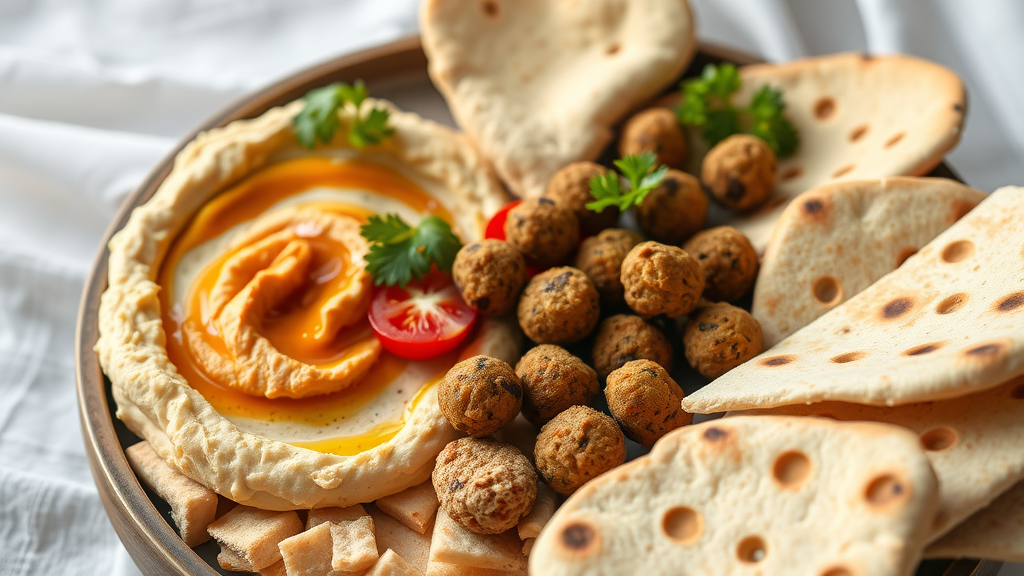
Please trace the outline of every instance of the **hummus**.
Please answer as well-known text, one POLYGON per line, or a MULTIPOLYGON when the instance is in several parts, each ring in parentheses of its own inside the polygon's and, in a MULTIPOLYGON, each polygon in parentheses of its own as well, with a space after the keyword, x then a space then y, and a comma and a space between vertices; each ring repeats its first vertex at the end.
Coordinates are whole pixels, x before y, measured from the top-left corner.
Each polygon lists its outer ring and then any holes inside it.
MULTIPOLYGON (((457 360, 482 353, 512 361, 518 356, 517 332, 506 322, 482 318, 474 339, 450 355, 426 362, 405 361, 382 351, 364 317, 372 283, 361 266, 367 247, 357 228, 372 213, 396 212, 411 223, 431 212, 449 220, 465 243, 481 238, 487 218, 507 202, 503 191, 482 156, 462 135, 379 101, 373 104, 391 108, 394 135, 380 145, 360 152, 349 148, 342 129, 331 144, 308 152, 297 145, 290 123, 303 104, 296 102, 200 135, 178 155, 173 169, 151 200, 134 211, 127 225, 110 241, 109 286, 101 299, 97 353, 110 380, 119 418, 176 469, 238 503, 278 510, 366 503, 428 479, 437 453, 458 435, 438 410, 435 384, 457 360), (302 295, 298 305, 279 313, 297 289, 302 295)), ((340 113, 343 126, 351 121, 351 109, 340 113)))

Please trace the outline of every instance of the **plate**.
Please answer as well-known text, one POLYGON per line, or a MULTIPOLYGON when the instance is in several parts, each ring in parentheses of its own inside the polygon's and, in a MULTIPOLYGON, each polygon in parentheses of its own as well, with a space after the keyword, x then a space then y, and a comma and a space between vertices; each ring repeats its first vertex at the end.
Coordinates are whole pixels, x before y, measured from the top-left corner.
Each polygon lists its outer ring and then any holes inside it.
MULTIPOLYGON (((400 107, 454 128, 455 123, 443 98, 433 87, 426 72, 427 59, 416 36, 325 62, 296 74, 232 104, 191 133, 150 174, 127 199, 104 236, 103 243, 87 281, 80 306, 76 339, 76 373, 80 415, 88 459, 101 499, 115 529, 133 560, 144 574, 208 576, 239 573, 221 570, 216 561, 218 546, 211 541, 192 550, 182 542, 171 520, 169 505, 140 485, 125 458, 123 449, 139 441, 116 417, 109 381, 104 377, 93 349, 98 337, 98 310, 100 297, 107 285, 108 240, 125 225, 133 209, 149 200, 172 169, 174 156, 200 132, 241 119, 256 117, 271 108, 298 99, 312 88, 338 81, 350 83, 363 78, 373 96, 390 100, 400 107)), ((956 562, 928 560, 919 569, 916 576, 995 576, 1002 563, 988 561, 962 560, 956 562)), ((707 63, 727 61, 742 65, 760 61, 752 56, 702 43, 685 76, 697 75, 707 63)), ((944 163, 929 175, 958 179, 957 175, 944 163)), ((679 380, 700 384, 691 377, 679 380)))

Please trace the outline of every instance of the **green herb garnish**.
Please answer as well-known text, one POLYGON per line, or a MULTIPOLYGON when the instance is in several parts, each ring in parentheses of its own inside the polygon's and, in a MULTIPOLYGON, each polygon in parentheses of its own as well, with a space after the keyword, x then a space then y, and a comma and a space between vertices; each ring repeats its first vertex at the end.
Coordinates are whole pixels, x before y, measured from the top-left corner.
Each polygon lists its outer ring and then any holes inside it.
POLYGON ((423 218, 418 226, 412 227, 395 214, 387 214, 383 219, 378 216, 371 216, 366 224, 361 227, 361 235, 372 244, 366 259, 366 268, 374 278, 375 285, 404 286, 414 277, 418 280, 431 271, 432 266, 442 271, 449 272, 462 243, 445 220, 431 214, 423 218))
POLYGON ((372 144, 378 144, 394 132, 388 123, 391 112, 383 108, 371 108, 364 118, 361 108, 368 95, 365 85, 360 79, 353 84, 336 83, 312 90, 304 97, 305 108, 293 118, 293 128, 299 142, 308 149, 313 149, 317 141, 329 143, 340 125, 338 111, 351 103, 355 108, 354 118, 349 127, 348 140, 355 147, 360 149, 372 144))
POLYGON ((708 64, 700 77, 684 81, 681 85, 682 101, 677 110, 677 117, 682 124, 702 128, 703 139, 712 147, 729 136, 739 133, 749 133, 764 140, 780 158, 793 154, 799 146, 799 135, 783 113, 785 106, 781 92, 764 85, 754 93, 748 107, 735 107, 730 99, 741 88, 741 80, 737 68, 731 64, 716 65, 708 64))
POLYGON ((614 206, 624 211, 635 205, 640 205, 649 192, 657 187, 663 180, 668 170, 668 166, 655 167, 657 162, 655 153, 648 152, 637 155, 628 155, 614 162, 629 183, 629 189, 622 190, 619 174, 613 171, 591 178, 589 182, 591 194, 596 200, 585 204, 587 209, 600 213, 607 207, 614 206))

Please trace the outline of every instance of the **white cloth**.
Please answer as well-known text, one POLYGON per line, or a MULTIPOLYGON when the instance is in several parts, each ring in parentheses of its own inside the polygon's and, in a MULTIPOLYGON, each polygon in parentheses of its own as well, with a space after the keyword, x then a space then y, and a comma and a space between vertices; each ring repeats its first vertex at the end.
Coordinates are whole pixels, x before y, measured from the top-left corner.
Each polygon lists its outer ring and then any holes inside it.
MULTIPOLYGON (((73 340, 79 293, 103 232, 124 197, 183 135, 232 99, 318 61, 416 32, 417 0, 0 0, 0 575, 138 574, 109 525, 88 470, 78 423, 73 372, 73 340)), ((1024 42, 1024 4, 1013 0, 693 0, 701 37, 754 52, 773 60, 845 50, 912 53, 940 61, 962 74, 970 88, 970 110, 965 138, 950 160, 968 182, 989 191, 1002 184, 1024 184, 1024 42)))

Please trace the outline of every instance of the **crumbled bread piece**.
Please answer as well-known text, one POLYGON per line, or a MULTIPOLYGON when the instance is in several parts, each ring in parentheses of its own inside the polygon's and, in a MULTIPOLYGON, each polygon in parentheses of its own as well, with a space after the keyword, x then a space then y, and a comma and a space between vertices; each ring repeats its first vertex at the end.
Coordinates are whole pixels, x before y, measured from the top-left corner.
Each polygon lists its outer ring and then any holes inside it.
POLYGON ((329 523, 333 542, 333 556, 332 565, 334 570, 342 572, 352 572, 369 568, 378 560, 379 555, 375 538, 373 520, 368 515, 353 521, 345 521, 338 523, 329 523))
POLYGON ((281 541, 279 546, 288 576, 326 576, 333 573, 332 565, 333 541, 330 522, 324 522, 306 531, 281 541))
POLYGON ((529 556, 535 542, 536 538, 528 538, 523 540, 523 553, 525 556, 529 556))
POLYGON ((420 573, 427 573, 432 531, 432 526, 429 526, 426 534, 420 534, 409 528, 374 505, 369 505, 366 510, 374 520, 375 534, 378 550, 381 554, 390 548, 407 561, 420 573))
POLYGON ((536 538, 544 526, 551 518, 557 507, 557 496, 553 489, 543 482, 538 481, 537 488, 537 496, 530 513, 521 520, 518 526, 518 535, 522 540, 536 538))
POLYGON ((210 540, 207 528, 216 518, 218 499, 215 492, 182 474, 167 464, 152 448, 148 442, 143 441, 126 449, 125 453, 130 465, 142 483, 170 505, 172 517, 186 546, 193 547, 210 540))
POLYGON ((234 557, 248 564, 250 571, 257 571, 267 567, 282 559, 281 551, 278 546, 280 542, 302 531, 302 524, 295 511, 278 512, 262 510, 242 505, 241 504, 211 524, 208 529, 210 535, 218 541, 223 551, 228 549, 234 557))
POLYGON ((378 499, 375 503, 379 509, 393 517, 420 534, 425 534, 439 506, 439 502, 435 491, 432 482, 428 480, 422 484, 412 487, 393 495, 378 499))
POLYGON ((462 567, 485 568, 485 569, 526 573, 527 564, 526 559, 521 553, 522 543, 515 529, 493 535, 478 534, 470 531, 451 520, 441 508, 437 513, 430 550, 430 561, 458 565, 462 567))
POLYGON ((417 569, 391 549, 387 549, 381 556, 367 576, 423 576, 423 573, 417 569))
POLYGON ((334 522, 353 521, 368 515, 362 505, 358 504, 351 506, 342 508, 336 507, 332 507, 309 510, 306 525, 307 530, 326 522, 334 522))

